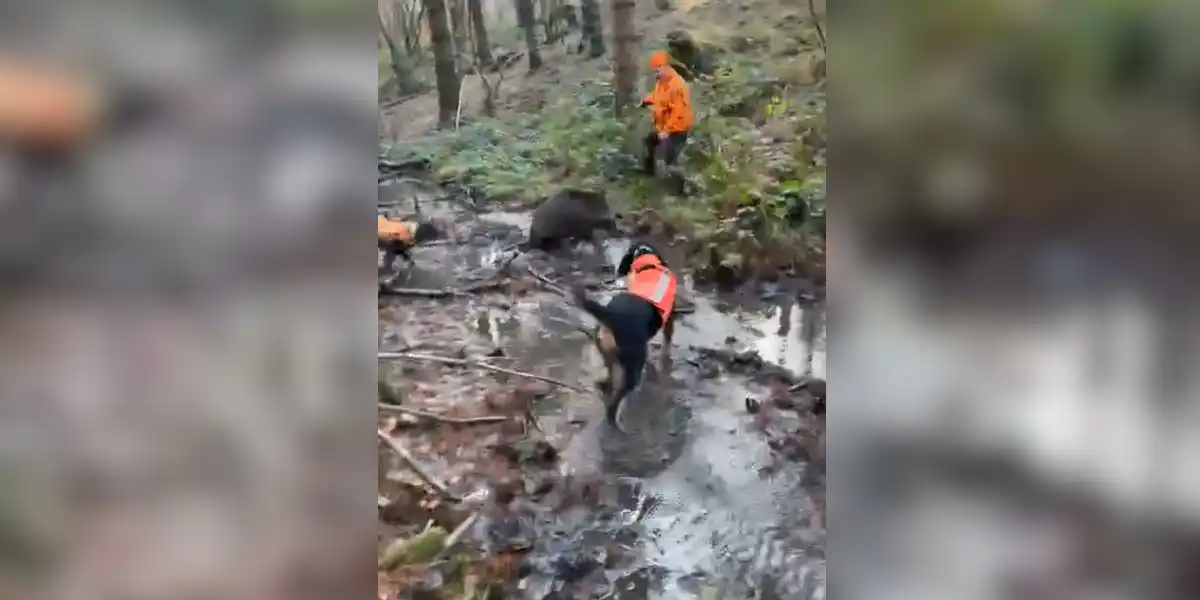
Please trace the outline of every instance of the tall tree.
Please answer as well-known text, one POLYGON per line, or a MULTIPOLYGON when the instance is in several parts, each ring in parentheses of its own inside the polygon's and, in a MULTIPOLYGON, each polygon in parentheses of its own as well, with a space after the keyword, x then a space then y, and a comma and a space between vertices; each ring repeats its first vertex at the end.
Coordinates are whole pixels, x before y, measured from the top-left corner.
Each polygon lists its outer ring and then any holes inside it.
POLYGON ((470 49, 467 40, 466 0, 447 0, 450 19, 451 29, 454 41, 454 49, 457 66, 462 66, 462 60, 464 55, 469 56, 470 49))
POLYGON ((427 20, 435 62, 435 71, 438 94, 439 126, 445 127, 453 123, 458 101, 460 82, 457 74, 453 38, 447 16, 446 0, 425 0, 427 20))
POLYGON ((476 57, 481 67, 491 66, 493 60, 490 43, 482 6, 482 0, 468 0, 468 7, 474 42, 474 49, 476 57))
POLYGON ((537 34, 535 29, 536 19, 533 0, 515 0, 519 27, 523 29, 527 47, 529 70, 532 71, 542 68, 542 59, 538 50, 537 34))
POLYGON ((388 53, 392 72, 397 84, 397 90, 401 96, 421 91, 420 86, 414 77, 414 71, 411 56, 401 52, 394 38, 390 35, 381 15, 379 15, 380 32, 388 53))
POLYGON ((612 0, 612 25, 614 41, 614 64, 615 108, 617 116, 621 116, 624 109, 633 104, 638 70, 635 62, 634 53, 638 38, 634 22, 634 12, 636 0, 612 0))
POLYGON ((605 51, 603 36, 602 23, 598 0, 581 0, 581 26, 583 37, 589 41, 589 57, 596 58, 604 55, 605 51))
POLYGON ((401 0, 390 3, 392 14, 391 35, 395 38, 403 38, 405 51, 415 59, 421 50, 421 42, 422 22, 424 18, 425 4, 420 0, 401 0))

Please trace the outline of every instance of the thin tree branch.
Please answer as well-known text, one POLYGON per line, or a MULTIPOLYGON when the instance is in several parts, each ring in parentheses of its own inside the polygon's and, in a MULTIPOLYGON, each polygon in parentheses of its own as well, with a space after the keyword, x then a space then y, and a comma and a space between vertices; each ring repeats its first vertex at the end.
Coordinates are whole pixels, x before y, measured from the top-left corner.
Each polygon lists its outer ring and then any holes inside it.
POLYGON ((551 291, 569 298, 570 294, 567 290, 558 285, 547 277, 539 273, 531 266, 527 266, 527 271, 536 279, 551 291))
POLYGON ((402 445, 388 434, 381 430, 377 430, 377 436, 385 445, 405 462, 409 468, 421 478, 425 482, 445 498, 457 502, 461 500, 458 497, 451 493, 445 485, 430 475, 402 445))
POLYGON ((541 381, 586 394, 586 390, 563 381, 535 374, 505 368, 478 361, 424 354, 392 352, 379 352, 376 357, 381 360, 422 360, 460 366, 469 366, 519 377, 541 381))
POLYGON ((445 540, 442 550, 435 556, 433 560, 437 560, 448 556, 449 552, 455 544, 457 544, 460 540, 480 516, 480 511, 477 510, 455 528, 445 540))
POLYGON ((507 282, 486 282, 460 289, 393 288, 381 285, 380 292, 385 295, 422 297, 429 298, 437 298, 466 296, 485 291, 491 291, 503 287, 507 282))
POLYGON ((496 415, 475 417, 452 417, 440 415, 430 412, 392 404, 380 403, 378 406, 379 410, 397 412, 417 417, 450 424, 459 425, 491 424, 508 421, 509 417, 496 415))

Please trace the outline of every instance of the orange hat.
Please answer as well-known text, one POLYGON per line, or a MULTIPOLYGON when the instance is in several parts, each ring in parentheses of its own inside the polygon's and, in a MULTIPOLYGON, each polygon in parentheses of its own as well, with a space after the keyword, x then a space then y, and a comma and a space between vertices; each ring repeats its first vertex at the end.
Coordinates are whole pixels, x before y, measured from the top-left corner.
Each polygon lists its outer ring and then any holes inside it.
POLYGON ((668 56, 667 51, 659 50, 651 53, 649 60, 649 66, 652 68, 656 68, 668 65, 668 56))

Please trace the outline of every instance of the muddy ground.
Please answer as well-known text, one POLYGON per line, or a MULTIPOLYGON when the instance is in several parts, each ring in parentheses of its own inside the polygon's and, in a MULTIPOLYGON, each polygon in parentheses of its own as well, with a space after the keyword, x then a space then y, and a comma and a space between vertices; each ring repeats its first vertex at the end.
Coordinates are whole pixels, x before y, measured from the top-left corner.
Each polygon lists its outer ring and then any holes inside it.
POLYGON ((600 294, 628 240, 617 237, 598 250, 587 245, 550 255, 532 252, 514 259, 502 249, 524 238, 528 213, 482 212, 412 181, 381 184, 380 209, 392 216, 411 216, 414 198, 421 198, 421 212, 455 221, 455 239, 416 250, 415 263, 389 287, 416 290, 476 290, 438 298, 380 292, 379 351, 409 353, 405 358, 380 360, 380 430, 409 454, 433 483, 427 482, 380 438, 380 549, 437 524, 449 532, 467 522, 453 550, 381 573, 380 598, 415 597, 470 585, 478 596, 513 598, 825 598, 824 530, 823 387, 798 385, 812 377, 824 378, 824 309, 801 282, 775 282, 769 288, 748 284, 736 294, 721 296, 694 288, 685 270, 681 292, 696 309, 678 324, 669 373, 648 370, 643 388, 625 404, 625 435, 604 425, 594 382, 602 375, 601 362, 581 328, 592 324, 529 270, 561 284, 584 283, 600 294), (420 354, 474 361, 559 380, 563 385, 431 359, 420 354), (446 422, 425 413, 458 419, 507 416, 503 422, 446 422))

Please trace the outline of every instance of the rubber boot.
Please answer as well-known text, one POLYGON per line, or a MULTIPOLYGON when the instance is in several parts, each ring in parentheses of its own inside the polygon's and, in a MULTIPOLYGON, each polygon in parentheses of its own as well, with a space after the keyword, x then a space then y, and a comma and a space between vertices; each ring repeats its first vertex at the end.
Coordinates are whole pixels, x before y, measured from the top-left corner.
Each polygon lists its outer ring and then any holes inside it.
POLYGON ((651 177, 655 175, 655 158, 652 153, 648 153, 643 157, 642 164, 642 172, 651 177))
POLYGON ((673 194, 679 197, 686 197, 686 179, 683 174, 679 171, 678 167, 673 166, 667 169, 668 174, 666 178, 669 190, 673 194))

